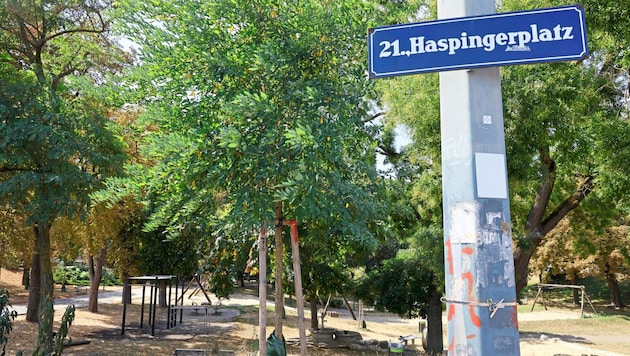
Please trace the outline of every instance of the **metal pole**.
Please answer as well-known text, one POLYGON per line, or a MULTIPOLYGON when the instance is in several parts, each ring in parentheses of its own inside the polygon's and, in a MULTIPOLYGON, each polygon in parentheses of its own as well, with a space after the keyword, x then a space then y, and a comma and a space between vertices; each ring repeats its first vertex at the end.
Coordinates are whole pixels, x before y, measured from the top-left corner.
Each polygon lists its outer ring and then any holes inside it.
POLYGON ((155 277, 155 281, 152 287, 156 291, 153 293, 153 297, 152 306, 149 308, 153 310, 151 322, 151 336, 154 336, 155 332, 155 320, 157 309, 157 300, 159 289, 159 284, 158 277, 155 277))
POLYGON ((169 280, 168 278, 168 288, 169 288, 168 292, 168 296, 167 315, 167 329, 171 328, 170 327, 171 307, 172 286, 172 282, 173 276, 170 276, 169 280))
MULTIPOLYGON (((126 312, 127 308, 127 301, 125 301, 123 296, 123 311, 122 320, 121 335, 124 335, 125 331, 126 312)), ((127 290, 129 286, 129 280, 127 275, 126 274, 125 278, 123 290, 123 295, 127 290)), ((131 294, 131 291, 128 292, 131 294)))
POLYGON ((582 291, 582 294, 580 298, 580 319, 583 318, 584 318, 584 286, 581 286, 583 287, 579 289, 582 291))
MULTIPOLYGON (((446 291, 448 330, 448 355, 520 355, 517 319, 515 285, 506 166, 505 145, 500 78, 499 68, 484 68, 471 70, 460 70, 440 73, 441 128, 442 152, 446 291)), ((496 13, 495 0, 438 0, 438 15, 440 19, 496 13)))
POLYGON ((143 326, 144 316, 144 308, 145 296, 146 286, 146 282, 144 282, 142 286, 142 298, 141 309, 140 328, 144 327, 143 326))

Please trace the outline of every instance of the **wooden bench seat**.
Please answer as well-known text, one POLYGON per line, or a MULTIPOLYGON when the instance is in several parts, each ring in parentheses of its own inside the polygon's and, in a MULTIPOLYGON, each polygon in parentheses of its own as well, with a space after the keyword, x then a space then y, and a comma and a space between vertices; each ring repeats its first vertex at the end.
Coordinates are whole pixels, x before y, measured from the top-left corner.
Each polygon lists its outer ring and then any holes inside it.
POLYGON ((415 335, 400 336, 399 339, 402 342, 406 345, 408 344, 408 341, 411 341, 413 346, 415 343, 415 339, 420 339, 421 337, 421 335, 413 334, 415 335))

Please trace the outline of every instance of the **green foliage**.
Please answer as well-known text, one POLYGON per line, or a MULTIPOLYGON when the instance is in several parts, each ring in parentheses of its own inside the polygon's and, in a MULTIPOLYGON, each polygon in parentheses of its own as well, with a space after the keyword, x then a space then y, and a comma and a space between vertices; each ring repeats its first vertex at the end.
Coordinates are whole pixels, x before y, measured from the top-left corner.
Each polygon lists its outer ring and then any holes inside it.
POLYGON ((63 316, 61 320, 59 329, 55 335, 54 340, 53 355, 62 355, 64 346, 64 341, 68 334, 70 326, 74 320, 76 309, 74 305, 69 305, 66 309, 63 316))
POLYGON ((388 203, 388 219, 389 231, 395 239, 386 240, 380 246, 380 256, 376 255, 372 265, 367 265, 367 271, 379 267, 382 260, 394 257, 399 250, 408 249, 415 259, 423 261, 425 268, 429 269, 439 280, 443 280, 444 272, 444 253, 441 204, 441 185, 440 178, 428 163, 428 156, 418 157, 418 152, 408 150, 401 153, 401 158, 393 163, 395 178, 387 180, 385 198, 388 203), (409 198, 400 200, 401 196, 409 198))
MULTIPOLYGON (((89 193, 95 190, 104 178, 118 174, 123 158, 121 141, 112 133, 107 108, 100 102, 97 90, 80 91, 86 82, 74 79, 78 77, 88 78, 92 87, 103 82, 106 72, 118 70, 126 59, 120 50, 115 48, 106 36, 109 29, 109 18, 106 9, 111 5, 110 1, 71 0, 62 2, 13 0, 0 3, 0 79, 0 187, 0 200, 25 216, 27 225, 37 227, 37 252, 42 263, 39 278, 40 285, 32 288, 39 293, 29 300, 29 311, 40 306, 40 336, 37 348, 43 353, 52 353, 52 310, 44 312, 42 303, 36 302, 41 298, 52 298, 52 289, 50 263, 50 227, 58 217, 86 216, 90 202, 89 193)), ((38 317, 32 312, 26 316, 33 321, 38 317)))
POLYGON ((8 207, 0 208, 0 264, 2 268, 13 270, 17 270, 25 259, 25 256, 30 256, 32 248, 32 230, 25 227, 24 223, 25 217, 16 210, 8 207))
POLYGON ((532 196, 532 187, 528 182, 529 178, 540 174, 542 158, 549 157, 554 160, 558 168, 554 193, 550 205, 557 205, 577 188, 584 177, 596 176, 598 184, 596 194, 612 202, 625 199, 618 191, 614 193, 609 190, 612 186, 622 187, 628 184, 626 177, 629 167, 623 163, 626 140, 618 137, 617 133, 626 133, 630 128, 621 118, 617 108, 611 104, 613 90, 607 76, 597 72, 595 68, 562 63, 515 67, 503 71, 503 84, 506 119, 506 137, 509 175, 512 180, 510 187, 517 199, 513 199, 512 209, 516 214, 516 223, 522 227, 533 198, 524 199, 520 197, 532 196), (620 156, 614 165, 603 155, 620 156))
POLYGON ((159 232, 145 232, 137 236, 140 244, 138 252, 140 261, 138 266, 140 273, 148 275, 176 275, 188 277, 199 271, 199 262, 203 246, 203 239, 200 238, 200 232, 189 229, 180 234, 178 238, 166 239, 163 231, 159 232))
POLYGON ((209 249, 200 251, 199 255, 204 257, 204 262, 200 269, 205 273, 210 275, 212 282, 209 289, 220 298, 228 298, 233 292, 235 283, 245 270, 248 260, 257 260, 257 247, 255 234, 241 234, 240 229, 236 228, 231 225, 227 225, 222 228, 208 233, 210 236, 209 240, 214 242, 209 249))
POLYGON ((6 352, 6 345, 8 341, 8 336, 12 330, 12 322, 17 316, 17 312, 14 310, 9 310, 10 305, 9 302, 9 292, 6 290, 0 288, 0 345, 2 348, 0 356, 5 356, 6 352))
POLYGON ((118 278, 122 279, 126 276, 133 276, 140 275, 139 269, 140 267, 140 236, 145 233, 142 231, 145 218, 141 204, 134 202, 130 197, 126 197, 121 201, 127 210, 127 214, 122 214, 122 218, 119 233, 111 239, 108 249, 108 265, 115 273, 118 278))
POLYGON ((43 301, 43 305, 40 311, 40 317, 38 341, 36 350, 33 352, 33 356, 46 356, 50 355, 54 356, 58 356, 62 355, 64 346, 64 341, 68 334, 69 328, 74 320, 76 310, 74 305, 70 305, 67 307, 61 320, 60 327, 53 339, 46 335, 47 331, 52 329, 52 325, 45 325, 48 323, 52 323, 54 311, 54 307, 53 300, 47 296, 43 301), (52 347, 49 349, 53 352, 46 351, 47 343, 51 343, 52 347))
POLYGON ((356 296, 367 303, 374 305, 376 309, 391 312, 405 318, 426 317, 428 310, 428 304, 430 289, 436 282, 434 274, 421 260, 413 258, 394 258, 385 261, 379 269, 372 271, 359 281, 356 291, 356 296))
MULTIPOLYGON (((530 232, 537 231, 547 233, 572 209, 591 211, 587 218, 571 220, 576 231, 615 226, 615 218, 627 210, 630 187, 630 123, 628 119, 628 47, 630 43, 626 22, 619 17, 628 11, 625 2, 592 1, 585 4, 589 36, 589 45, 593 51, 590 60, 579 62, 510 66, 501 68, 508 171, 513 234, 521 250, 532 251, 538 246, 530 232), (549 182, 552 186, 549 202, 537 195, 539 187, 549 182), (542 217, 529 221, 530 217, 542 217)), ((411 182, 410 201, 421 219, 439 225, 441 221, 440 126, 438 75, 410 76, 379 81, 378 88, 382 95, 381 107, 387 107, 385 119, 390 126, 403 123, 410 129, 413 140, 396 163, 411 174, 404 176, 411 182)), ((526 1, 501 1, 499 11, 521 10, 562 5, 544 0, 526 1)), ((516 271, 522 275, 527 275, 527 271, 516 271)))
POLYGON ((137 86, 145 98, 136 101, 147 107, 140 119, 157 125, 158 129, 147 132, 141 151, 155 164, 144 169, 134 166, 131 180, 119 181, 113 189, 137 188, 148 203, 149 221, 144 230, 166 231, 166 239, 179 239, 184 230, 198 231, 211 248, 206 258, 207 268, 217 280, 216 285, 229 288, 251 243, 252 231, 261 224, 270 224, 275 218, 274 205, 281 200, 285 217, 298 220, 300 226, 309 226, 303 244, 321 244, 315 250, 339 251, 335 260, 322 253, 312 254, 323 262, 342 261, 375 246, 374 234, 382 217, 375 166, 376 126, 369 124, 373 84, 365 75, 364 47, 366 29, 389 10, 378 8, 376 3, 352 0, 334 1, 309 0, 284 2, 266 0, 254 3, 234 1, 180 2, 163 1, 143 2, 121 1, 119 10, 128 15, 122 29, 140 43, 152 43, 141 48, 142 66, 125 86, 137 86))
MULTIPOLYGON (((272 1, 256 5, 218 1, 199 6, 187 3, 175 5, 168 2, 138 5, 147 13, 163 18, 166 31, 160 31, 151 24, 141 24, 142 33, 156 39, 156 47, 145 48, 150 76, 165 84, 158 88, 162 99, 156 104, 165 115, 151 117, 159 120, 165 135, 158 142, 172 142, 176 138, 181 145, 168 159, 170 166, 160 166, 161 174, 176 182, 169 199, 161 202, 171 212, 176 207, 205 208, 192 201, 204 201, 212 209, 217 189, 226 191, 230 202, 229 219, 245 220, 244 226, 273 218, 273 201, 277 199, 294 202, 299 216, 329 217, 333 213, 346 210, 345 206, 356 194, 346 182, 354 176, 370 178, 362 160, 357 160, 357 153, 363 156, 368 132, 360 120, 366 116, 367 104, 363 96, 369 92, 369 82, 363 78, 363 64, 355 59, 362 55, 363 31, 356 31, 357 22, 343 11, 351 9, 351 2, 322 3, 315 1, 280 6, 272 1), (320 203, 322 195, 336 190, 340 196, 334 211, 320 203), (167 45, 175 33, 184 45, 176 50, 167 45), (202 14, 210 20, 199 21, 202 14)), ((353 3, 352 13, 361 16, 366 5, 353 3)), ((134 17, 136 23, 150 19, 134 17)))
POLYGON ((115 173, 122 157, 120 143, 108 129, 109 123, 104 110, 87 95, 69 100, 65 93, 33 80, 26 72, 5 68, 6 72, 0 74, 13 79, 0 83, 0 118, 2 122, 0 146, 0 168, 4 173, 0 182, 0 195, 14 206, 24 209, 28 214, 27 224, 36 221, 52 221, 57 216, 71 216, 82 212, 89 201, 87 193, 97 185, 99 179, 115 173))
MULTIPOLYGON (((53 271, 53 278, 55 283, 82 286, 90 286, 89 273, 87 267, 82 267, 77 265, 65 266, 62 264, 58 264, 53 271)), ((103 274, 100 284, 107 286, 122 285, 122 283, 109 268, 103 267, 103 274)))
MULTIPOLYGON (((326 296, 331 294, 344 296, 351 292, 352 287, 351 274, 348 269, 356 265, 361 260, 362 252, 367 248, 345 246, 342 236, 323 236, 314 231, 300 231, 300 238, 302 242, 300 248, 300 259, 302 275, 302 285, 305 295, 311 294, 322 296, 326 296), (350 249, 357 252, 353 259, 349 254, 350 249)), ((285 290, 290 294, 294 294, 293 271, 286 273, 284 282, 285 290)), ((291 254, 287 254, 285 261, 285 266, 292 266, 291 254)))

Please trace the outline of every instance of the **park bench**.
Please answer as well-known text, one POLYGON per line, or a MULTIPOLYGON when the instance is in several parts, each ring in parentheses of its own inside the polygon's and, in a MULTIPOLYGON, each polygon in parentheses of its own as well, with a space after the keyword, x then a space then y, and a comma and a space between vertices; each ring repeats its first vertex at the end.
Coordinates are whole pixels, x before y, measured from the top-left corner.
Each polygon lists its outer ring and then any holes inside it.
POLYGON ((401 336, 399 338, 400 341, 404 343, 404 345, 407 345, 409 341, 411 341, 413 346, 415 343, 415 339, 420 339, 421 337, 420 335, 414 334, 413 335, 401 336))

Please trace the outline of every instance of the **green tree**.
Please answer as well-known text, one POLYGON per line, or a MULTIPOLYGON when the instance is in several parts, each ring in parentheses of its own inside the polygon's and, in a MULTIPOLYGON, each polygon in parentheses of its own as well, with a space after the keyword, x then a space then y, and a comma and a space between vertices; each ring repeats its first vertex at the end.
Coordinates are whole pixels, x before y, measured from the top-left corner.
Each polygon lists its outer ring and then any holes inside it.
POLYGON ((0 209, 0 267, 10 269, 16 269, 32 255, 32 231, 24 225, 25 217, 16 210, 7 206, 3 209, 0 209))
POLYGON ((377 310, 388 311, 405 318, 425 317, 428 310, 428 303, 422 301, 429 300, 429 288, 434 285, 428 269, 418 259, 401 257, 385 260, 380 268, 372 271, 361 281, 357 288, 357 294, 362 300, 375 306, 377 310))
POLYGON ((614 99, 612 84, 605 74, 596 72, 596 68, 571 64, 555 64, 532 67, 512 68, 503 75, 506 121, 506 138, 514 223, 518 226, 517 245, 514 251, 518 293, 526 285, 529 260, 536 248, 553 228, 570 212, 580 206, 587 196, 595 192, 594 198, 604 205, 584 205, 599 212, 599 220, 611 215, 604 210, 614 209, 621 202, 627 199, 622 192, 610 194, 611 185, 627 186, 626 177, 630 167, 623 162, 623 155, 630 154, 625 147, 628 143, 627 135, 630 127, 620 114, 616 105, 610 105, 614 99), (603 152, 614 155, 621 155, 621 160, 613 165, 603 152), (538 187, 532 187, 532 177, 538 178, 538 187))
MULTIPOLYGON (((192 224, 196 219, 212 221, 212 226, 232 225, 243 229, 243 234, 251 234, 252 228, 261 224, 276 225, 275 261, 282 261, 282 221, 288 217, 307 225, 313 222, 331 221, 337 224, 342 237, 355 239, 358 243, 371 243, 372 236, 365 222, 377 217, 370 187, 375 177, 373 133, 367 124, 371 84, 366 78, 364 61, 365 33, 375 7, 362 1, 317 1, 283 2, 266 0, 253 3, 240 1, 132 3, 138 7, 124 11, 138 15, 130 19, 139 43, 152 43, 142 49, 142 59, 147 81, 137 83, 155 98, 147 115, 160 126, 159 147, 178 145, 178 150, 170 149, 155 174, 161 180, 149 182, 147 190, 160 192, 153 226, 166 226, 173 234, 182 223, 192 224)), ((276 263, 276 312, 282 314, 282 265, 276 263)), ((282 335, 282 317, 276 317, 276 333, 282 335)))
POLYGON ((420 285, 413 283, 405 283, 404 286, 411 289, 407 293, 423 298, 417 300, 414 306, 428 322, 425 350, 431 354, 443 352, 442 303, 440 298, 443 294, 444 276, 444 259, 443 232, 441 220, 441 202, 439 196, 441 184, 435 177, 432 168, 410 150, 405 148, 399 152, 390 144, 386 151, 395 154, 388 159, 392 164, 393 177, 388 181, 387 198, 390 208, 388 216, 388 224, 399 242, 400 251, 396 257, 404 259, 405 263, 416 264, 424 269, 417 275, 423 275, 429 285, 420 285), (400 201, 400 196, 409 197, 400 201))
POLYGON ((4 201, 22 210, 27 217, 26 223, 34 228, 35 250, 33 257, 27 320, 38 321, 38 309, 42 316, 38 349, 50 354, 52 347, 52 313, 44 312, 44 301, 52 299, 53 284, 50 255, 50 228, 57 217, 81 213, 88 206, 89 194, 103 178, 114 173, 121 153, 119 142, 107 128, 109 124, 102 107, 90 96, 77 91, 81 77, 94 82, 102 79, 101 73, 115 67, 122 57, 118 55, 105 35, 110 27, 104 10, 110 5, 108 1, 97 2, 74 0, 65 2, 8 0, 0 5, 0 63, 0 77, 4 79, 0 84, 0 164, 0 195, 4 201))
MULTIPOLYGON (((319 329, 318 310, 318 299, 324 300, 331 295, 339 296, 343 298, 350 296, 353 290, 353 273, 366 259, 376 246, 376 242, 364 244, 349 236, 344 236, 337 226, 341 224, 319 224, 315 221, 305 224, 299 229, 300 251, 300 260, 302 276, 302 285, 305 295, 309 302, 311 310, 311 329, 319 329)), ((293 275, 292 271, 285 275, 285 293, 292 294, 294 290, 293 275)), ((378 240, 382 240, 374 226, 369 227, 378 240)), ((292 256, 286 255, 285 264, 290 265, 292 256)), ((285 238, 285 244, 289 244, 289 240, 285 238)))
MULTIPOLYGON (((561 63, 503 67, 502 78, 509 183, 514 237, 517 243, 514 250, 517 292, 521 291, 527 283, 528 267, 532 254, 547 235, 568 213, 581 206, 599 212, 598 219, 615 216, 609 212, 627 205, 629 186, 628 173, 630 169, 630 125, 627 119, 627 99, 623 99, 628 84, 626 51, 618 52, 620 44, 628 45, 627 30, 616 33, 611 31, 618 26, 603 20, 607 17, 612 21, 620 20, 609 7, 622 11, 623 4, 606 2, 607 5, 593 4, 593 8, 605 7, 606 11, 591 11, 585 5, 593 53, 589 61, 578 63, 561 63), (600 204, 585 204, 586 198, 591 195, 600 204)), ((421 75, 379 81, 388 110, 386 119, 407 124, 412 132, 413 141, 409 150, 415 161, 432 167, 433 174, 417 182, 428 182, 430 189, 417 190, 418 197, 426 197, 426 214, 442 214, 435 208, 439 195, 439 187, 429 184, 440 179, 439 105, 437 99, 437 75, 421 75)), ((531 2, 503 2, 500 11, 514 10, 549 5, 543 1, 531 2)), ((573 223, 593 224, 592 220, 573 223)))
POLYGON ((63 260, 71 263, 79 256, 83 256, 87 262, 90 285, 88 303, 88 311, 98 313, 98 292, 103 274, 103 268, 106 264, 107 250, 112 241, 120 232, 123 219, 120 215, 127 212, 122 209, 122 205, 116 205, 109 207, 102 203, 91 206, 86 218, 82 220, 77 216, 71 219, 63 217, 57 219, 51 229, 51 236, 53 240, 54 253, 61 256, 63 260))

